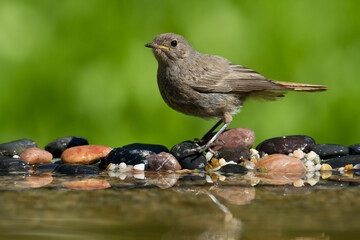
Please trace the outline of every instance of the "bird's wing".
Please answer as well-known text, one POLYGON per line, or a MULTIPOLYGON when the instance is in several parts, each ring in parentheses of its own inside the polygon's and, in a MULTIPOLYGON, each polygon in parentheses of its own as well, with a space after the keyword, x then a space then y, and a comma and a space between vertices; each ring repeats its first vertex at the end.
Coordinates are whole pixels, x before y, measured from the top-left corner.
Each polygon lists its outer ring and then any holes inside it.
POLYGON ((203 71, 201 75, 197 77, 195 81, 191 85, 192 88, 200 92, 209 93, 237 93, 246 92, 269 91, 281 91, 292 90, 290 88, 276 84, 275 81, 269 80, 260 74, 253 70, 244 67, 239 65, 231 64, 227 63, 225 69, 224 67, 218 68, 210 67, 203 71))

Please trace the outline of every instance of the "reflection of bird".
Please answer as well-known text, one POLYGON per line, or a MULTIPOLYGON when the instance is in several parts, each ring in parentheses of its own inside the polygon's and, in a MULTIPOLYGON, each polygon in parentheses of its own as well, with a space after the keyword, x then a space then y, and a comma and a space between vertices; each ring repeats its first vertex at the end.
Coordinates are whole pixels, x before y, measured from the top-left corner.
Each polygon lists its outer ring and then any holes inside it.
POLYGON ((197 52, 188 42, 184 37, 173 33, 166 33, 157 36, 152 42, 144 46, 152 48, 158 63, 157 81, 162 96, 166 103, 172 108, 180 112, 190 115, 205 118, 217 118, 221 120, 204 136, 208 136, 223 122, 225 123, 221 128, 207 143, 196 150, 203 151, 209 148, 210 146, 232 121, 232 115, 237 113, 244 102, 248 97, 257 97, 269 100, 276 100, 283 96, 285 91, 305 91, 310 92, 327 90, 326 86, 284 82, 269 80, 260 74, 250 69, 232 63, 223 57, 204 54, 197 52))

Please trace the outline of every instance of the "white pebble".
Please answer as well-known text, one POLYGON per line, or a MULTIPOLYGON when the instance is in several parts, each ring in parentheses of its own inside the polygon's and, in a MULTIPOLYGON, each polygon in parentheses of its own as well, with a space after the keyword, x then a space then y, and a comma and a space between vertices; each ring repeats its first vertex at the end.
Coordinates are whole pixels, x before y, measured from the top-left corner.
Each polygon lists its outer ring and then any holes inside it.
POLYGON ((320 164, 321 161, 319 155, 316 155, 316 156, 313 160, 314 163, 316 164, 320 164))
POLYGON ((356 164, 354 167, 354 169, 360 169, 360 164, 356 164))
POLYGON ((314 166, 314 163, 311 161, 306 161, 305 164, 305 166, 310 167, 310 166, 314 166))
POLYGON ((305 158, 311 161, 313 161, 317 155, 314 151, 310 151, 309 153, 305 154, 305 158))
POLYGON ((316 170, 315 171, 315 166, 308 166, 307 169, 307 171, 311 172, 315 172, 316 170))
POLYGON ((244 162, 244 166, 249 169, 254 169, 255 167, 255 163, 251 162, 252 161, 245 160, 244 162))
POLYGON ((119 169, 126 169, 127 167, 126 163, 122 162, 119 164, 119 169))
POLYGON ((316 164, 315 166, 315 170, 318 171, 321 169, 321 164, 316 164))
POLYGON ((337 170, 342 174, 344 174, 344 169, 346 168, 342 167, 337 170))
POLYGON ((310 178, 305 181, 312 186, 316 185, 316 184, 318 181, 317 180, 313 178, 310 178))
POLYGON ((12 158, 20 158, 20 156, 18 155, 13 155, 12 158))
POLYGON ((213 182, 210 176, 208 175, 206 175, 206 182, 209 183, 213 183, 213 182))
POLYGON ((207 152, 205 156, 205 158, 208 160, 206 161, 210 161, 212 158, 214 154, 210 152, 207 152))
POLYGON ((298 159, 300 159, 304 158, 305 154, 302 150, 296 150, 293 152, 293 156, 298 159))
POLYGON ((309 179, 313 177, 314 176, 314 172, 312 171, 306 173, 306 178, 309 179))
POLYGON ((112 171, 114 171, 116 168, 116 164, 114 164, 110 163, 107 168, 107 170, 112 171))
POLYGON ((135 164, 133 168, 136 170, 143 171, 145 170, 145 164, 136 164, 136 166, 135 164))
POLYGON ((260 153, 255 149, 251 148, 253 149, 250 149, 250 151, 251 155, 255 155, 260 153))
POLYGON ((220 166, 222 166, 226 165, 226 163, 225 159, 221 158, 220 160, 219 158, 219 162, 220 166))

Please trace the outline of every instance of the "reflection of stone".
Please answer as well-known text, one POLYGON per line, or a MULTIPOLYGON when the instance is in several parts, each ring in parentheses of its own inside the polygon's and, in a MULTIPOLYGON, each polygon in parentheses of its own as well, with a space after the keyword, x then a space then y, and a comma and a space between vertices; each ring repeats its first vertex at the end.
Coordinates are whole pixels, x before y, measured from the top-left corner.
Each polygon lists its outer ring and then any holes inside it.
POLYGON ((282 185, 292 183, 302 178, 305 174, 306 173, 295 173, 277 172, 274 172, 270 173, 266 173, 262 174, 262 173, 257 175, 258 178, 263 182, 270 184, 278 185, 282 185))
POLYGON ((39 188, 49 184, 53 181, 53 177, 51 175, 47 174, 44 174, 40 175, 32 175, 28 177, 26 177, 23 181, 23 183, 27 186, 31 188, 39 188))
POLYGON ((175 185, 177 181, 180 176, 180 174, 176 173, 157 172, 156 173, 152 172, 151 172, 150 172, 146 174, 147 181, 150 185, 151 184, 155 185, 162 189, 165 189, 170 188, 175 185))
POLYGON ((68 188, 76 190, 87 190, 102 189, 112 187, 106 179, 102 179, 92 178, 93 179, 89 179, 77 181, 67 182, 63 182, 63 185, 68 188))
POLYGON ((249 204, 255 197, 256 193, 255 192, 255 188, 253 187, 224 187, 220 188, 216 187, 217 188, 211 188, 212 193, 213 192, 218 196, 224 199, 228 202, 232 204, 241 205, 249 204))

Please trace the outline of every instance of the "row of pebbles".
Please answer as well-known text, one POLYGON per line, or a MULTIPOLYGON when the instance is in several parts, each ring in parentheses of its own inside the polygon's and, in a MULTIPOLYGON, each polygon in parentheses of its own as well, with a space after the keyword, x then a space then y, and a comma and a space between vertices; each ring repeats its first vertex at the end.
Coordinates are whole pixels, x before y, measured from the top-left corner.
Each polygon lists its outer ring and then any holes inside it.
POLYGON ((135 143, 116 148, 99 145, 90 145, 84 137, 65 137, 56 139, 45 146, 45 149, 40 149, 34 141, 26 139, 0 144, 0 172, 4 173, 19 172, 49 172, 72 175, 85 175, 98 174, 104 171, 124 173, 130 171, 180 171, 193 170, 206 171, 212 173, 223 174, 256 172, 263 173, 293 173, 299 180, 293 184, 301 187, 305 182, 311 185, 316 183, 320 177, 325 178, 331 175, 328 170, 335 169, 343 173, 349 171, 353 174, 360 175, 360 144, 355 144, 348 147, 334 144, 316 144, 312 137, 301 135, 287 136, 267 139, 254 148, 255 133, 251 130, 246 128, 236 128, 224 131, 211 147, 217 154, 207 153, 201 154, 188 151, 199 146, 202 142, 185 141, 173 146, 170 151, 163 145, 135 143))

